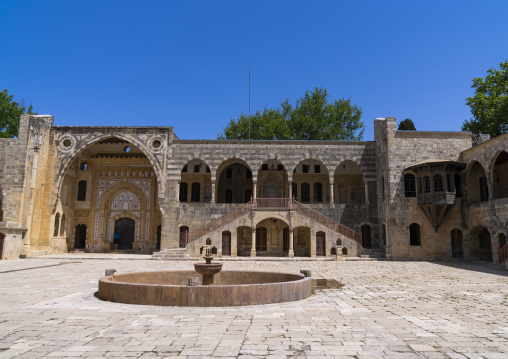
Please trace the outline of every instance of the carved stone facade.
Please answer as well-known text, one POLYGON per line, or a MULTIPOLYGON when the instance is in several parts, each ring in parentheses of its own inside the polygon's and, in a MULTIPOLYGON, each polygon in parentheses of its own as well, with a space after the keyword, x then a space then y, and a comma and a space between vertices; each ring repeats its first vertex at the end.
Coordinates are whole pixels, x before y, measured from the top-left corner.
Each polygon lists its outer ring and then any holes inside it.
POLYGON ((53 126, 53 117, 22 115, 19 138, 0 140, 0 234, 3 258, 17 258, 21 254, 29 255, 80 250, 95 252, 121 250, 136 253, 145 253, 178 251, 196 257, 207 243, 221 256, 311 256, 360 255, 370 248, 384 250, 389 259, 435 259, 468 258, 498 261, 498 250, 505 244, 508 218, 508 135, 503 135, 473 147, 470 133, 397 131, 395 118, 375 119, 375 140, 361 142, 313 141, 179 140, 171 127, 73 127, 53 126), (415 166, 426 162, 433 163, 427 176, 424 167, 415 166))

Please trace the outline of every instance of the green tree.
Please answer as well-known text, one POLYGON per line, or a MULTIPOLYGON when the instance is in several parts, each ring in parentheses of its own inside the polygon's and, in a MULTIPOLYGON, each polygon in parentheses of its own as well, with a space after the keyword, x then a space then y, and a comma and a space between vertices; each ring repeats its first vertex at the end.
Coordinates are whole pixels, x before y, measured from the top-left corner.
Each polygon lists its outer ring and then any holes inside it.
MULTIPOLYGON (((350 99, 339 99, 329 103, 327 90, 317 87, 313 92, 307 91, 303 97, 295 101, 294 107, 287 98, 282 104, 280 109, 265 108, 263 112, 257 112, 251 118, 251 138, 257 139, 296 140, 343 140, 354 141, 363 139, 364 125, 361 120, 362 109, 352 104, 350 99)), ((247 137, 249 116, 242 114, 236 119, 232 119, 219 135, 218 139, 236 139, 239 133, 243 133, 243 138, 247 137)))
POLYGON ((21 114, 26 113, 33 115, 38 114, 33 111, 32 105, 28 106, 28 108, 25 108, 23 99, 20 103, 13 101, 13 95, 9 95, 7 89, 4 89, 0 94, 0 138, 12 138, 17 137, 19 128, 19 123, 21 114))
POLYGON ((475 96, 466 98, 466 104, 471 107, 471 112, 475 119, 465 120, 462 126, 462 130, 476 133, 480 132, 497 136, 508 130, 508 60, 500 64, 500 69, 488 69, 486 78, 475 78, 471 87, 475 89, 475 96))
POLYGON ((415 131, 416 131, 416 128, 412 120, 408 118, 400 122, 398 129, 398 130, 415 131))

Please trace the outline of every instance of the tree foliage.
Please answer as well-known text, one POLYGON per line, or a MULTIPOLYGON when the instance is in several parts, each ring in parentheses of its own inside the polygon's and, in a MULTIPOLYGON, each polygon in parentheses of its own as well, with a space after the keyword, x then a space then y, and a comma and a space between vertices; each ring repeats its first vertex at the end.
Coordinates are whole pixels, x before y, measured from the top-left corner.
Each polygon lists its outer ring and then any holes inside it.
POLYGON ((7 89, 4 89, 0 94, 0 138, 13 138, 18 136, 20 116, 24 113, 27 113, 33 115, 38 114, 33 111, 32 104, 26 108, 23 100, 18 103, 13 100, 13 95, 9 95, 7 89))
MULTIPOLYGON (((317 87, 311 92, 307 90, 303 97, 297 100, 294 105, 287 99, 281 103, 281 107, 276 109, 266 108, 262 111, 258 111, 250 117, 251 121, 251 138, 255 139, 276 140, 342 140, 355 141, 363 139, 364 125, 361 120, 362 109, 352 104, 350 99, 339 99, 329 103, 327 90, 317 87)), ((218 139, 236 139, 238 134, 242 134, 244 138, 248 137, 248 128, 249 116, 242 114, 236 119, 232 119, 219 135, 218 139)))
POLYGON ((416 128, 412 120, 408 118, 399 123, 398 131, 399 130, 412 131, 416 131, 416 128))
POLYGON ((475 88, 475 96, 466 98, 466 104, 471 107, 471 112, 475 119, 465 120, 462 126, 462 130, 476 133, 480 132, 497 136, 508 130, 508 60, 500 64, 500 69, 489 69, 485 78, 474 78, 472 88, 475 88))

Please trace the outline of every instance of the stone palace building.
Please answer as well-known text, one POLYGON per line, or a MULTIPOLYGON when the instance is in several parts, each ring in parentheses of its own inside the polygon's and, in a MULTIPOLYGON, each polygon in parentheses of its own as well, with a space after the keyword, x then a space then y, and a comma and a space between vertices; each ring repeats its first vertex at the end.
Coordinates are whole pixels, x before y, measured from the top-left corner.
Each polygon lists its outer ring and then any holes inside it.
POLYGON ((324 141, 181 140, 170 127, 117 127, 53 126, 53 117, 44 115, 22 115, 18 138, 0 139, 0 251, 2 259, 75 251, 151 253, 158 258, 199 256, 206 244, 221 257, 317 257, 356 256, 377 253, 389 259, 474 259, 502 263, 508 254, 506 243, 508 212, 508 133, 492 139, 465 132, 397 131, 395 117, 375 119, 375 140, 358 142, 324 141))

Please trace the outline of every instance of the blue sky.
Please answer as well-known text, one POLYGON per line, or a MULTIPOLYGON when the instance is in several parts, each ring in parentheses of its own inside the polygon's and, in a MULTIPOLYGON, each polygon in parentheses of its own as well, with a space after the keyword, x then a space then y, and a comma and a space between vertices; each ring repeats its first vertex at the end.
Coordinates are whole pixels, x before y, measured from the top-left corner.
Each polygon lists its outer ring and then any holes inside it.
POLYGON ((52 114, 55 118, 55 125, 174 126, 176 134, 182 139, 214 139, 230 119, 248 111, 248 68, 251 64, 251 112, 265 107, 277 107, 286 97, 293 101, 317 86, 327 89, 331 98, 348 98, 363 109, 363 120, 366 126, 364 140, 373 140, 373 120, 377 117, 396 116, 398 123, 405 118, 412 118, 418 130, 459 131, 464 120, 471 117, 464 98, 473 95, 472 78, 485 76, 487 70, 508 59, 508 1, 197 1, 67 1, 41 1, 1 0, 0 5, 0 88, 33 105, 38 114, 52 114))

